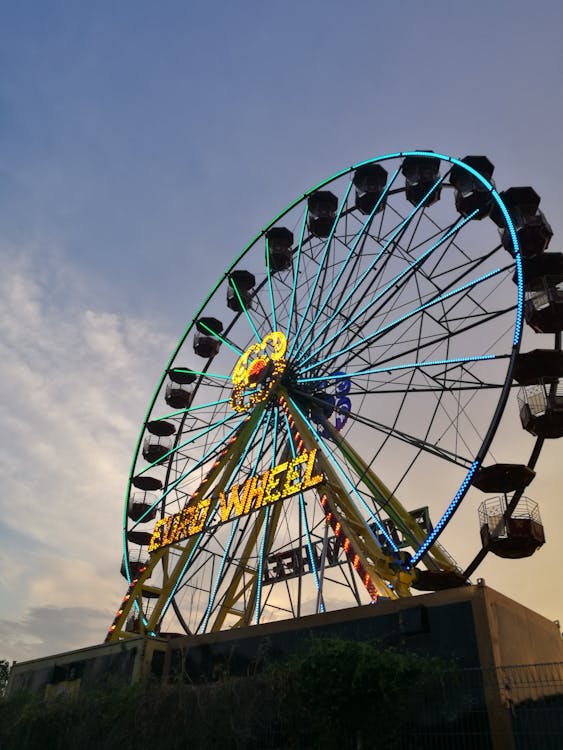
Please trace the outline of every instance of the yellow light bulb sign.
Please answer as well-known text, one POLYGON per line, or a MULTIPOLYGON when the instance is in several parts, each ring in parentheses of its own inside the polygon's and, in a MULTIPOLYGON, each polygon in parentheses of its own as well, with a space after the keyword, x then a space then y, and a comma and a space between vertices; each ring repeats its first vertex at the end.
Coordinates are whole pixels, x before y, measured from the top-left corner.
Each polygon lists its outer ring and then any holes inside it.
POLYGON ((266 335, 261 342, 251 345, 241 356, 235 366, 232 376, 233 387, 230 402, 233 409, 240 412, 246 411, 267 398, 285 370, 286 362, 284 358, 287 348, 287 341, 285 335, 279 331, 275 331, 266 335))
MULTIPOLYGON (((259 475, 251 475, 241 484, 233 484, 228 493, 220 491, 215 495, 191 502, 180 512, 156 521, 148 552, 153 552, 165 546, 177 543, 202 532, 209 523, 220 525, 268 505, 296 495, 325 482, 324 474, 315 472, 317 448, 308 451, 304 451, 290 460, 272 467, 259 475)), ((283 333, 275 331, 266 335, 261 342, 251 345, 238 360, 232 374, 233 387, 230 402, 233 409, 243 412, 266 400, 285 370, 286 362, 284 358, 287 348, 287 340, 283 333)))
POLYGON ((302 453, 291 460, 277 465, 259 475, 250 475, 243 484, 233 484, 228 493, 220 491, 216 498, 208 497, 188 505, 181 511, 156 522, 149 546, 149 553, 162 547, 179 542, 201 532, 213 514, 214 509, 219 510, 214 520, 219 525, 243 516, 268 505, 301 493, 324 482, 326 477, 321 473, 315 473, 317 449, 302 453))

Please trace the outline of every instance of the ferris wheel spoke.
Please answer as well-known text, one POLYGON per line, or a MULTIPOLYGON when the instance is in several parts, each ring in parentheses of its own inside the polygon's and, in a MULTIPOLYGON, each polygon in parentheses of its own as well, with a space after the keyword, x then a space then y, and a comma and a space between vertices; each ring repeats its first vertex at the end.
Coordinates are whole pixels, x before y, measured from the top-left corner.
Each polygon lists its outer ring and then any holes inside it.
POLYGON ((340 380, 357 378, 362 376, 375 374, 388 373, 400 370, 409 370, 415 368, 421 368, 452 364, 457 365, 462 363, 509 358, 509 354, 503 355, 487 354, 462 357, 458 357, 436 360, 423 360, 407 363, 395 365, 385 365, 365 370, 349 373, 336 373, 329 375, 298 377, 296 382, 300 384, 306 383, 323 382, 328 379, 333 380, 340 380))
MULTIPOLYGON (((391 292, 389 299, 384 300, 387 305, 396 293, 398 283, 414 273, 434 251, 438 247, 445 242, 454 234, 458 232, 473 217, 476 212, 470 215, 459 222, 453 227, 442 237, 420 256, 413 261, 409 266, 398 274, 385 285, 382 290, 378 292, 370 302, 365 305, 349 319, 349 321, 332 336, 325 341, 322 346, 310 352, 308 356, 301 361, 301 366, 310 361, 318 354, 330 343, 340 336, 375 304, 382 299, 387 292, 391 292)), ((342 352, 338 352, 330 357, 332 360, 342 352)), ((345 351, 353 347, 349 346, 345 351)))
MULTIPOLYGON (((217 591, 222 580, 226 562, 236 533, 239 527, 240 518, 236 518, 233 522, 231 531, 223 552, 218 571, 210 591, 208 603, 203 619, 198 628, 198 632, 204 632, 212 612, 217 591)), ((262 426, 262 435, 254 462, 253 471, 255 471, 262 451, 269 426, 271 413, 263 414, 236 467, 231 476, 236 477, 253 445, 254 438, 260 428, 262 426), (263 426, 262 421, 266 421, 263 426)))
MULTIPOLYGON (((472 459, 449 450, 445 448, 439 447, 434 443, 399 429, 395 426, 381 423, 358 412, 348 411, 342 411, 335 407, 335 411, 344 414, 357 423, 371 428, 376 432, 381 434, 386 438, 392 438, 411 446, 418 448, 445 461, 452 463, 466 469, 471 465, 472 459)), ((321 406, 323 402, 310 396, 311 401, 317 401, 321 406)), ((406 395, 406 391, 402 391, 403 394, 406 395)))
POLYGON ((300 342, 295 351, 296 357, 302 349, 308 337, 319 319, 324 312, 340 280, 352 258, 357 257, 356 252, 357 246, 370 226, 376 213, 385 201, 388 193, 394 182, 400 170, 396 169, 371 211, 354 238, 351 244, 347 255, 343 262, 337 275, 333 281, 324 299, 318 306, 317 312, 313 320, 304 334, 300 337, 300 342))
POLYGON ((196 442, 228 422, 232 421, 238 417, 237 423, 230 433, 231 435, 245 419, 238 413, 232 413, 217 422, 212 424, 208 427, 189 439, 179 444, 166 453, 157 460, 149 464, 145 468, 138 472, 138 476, 142 475, 154 467, 162 464, 168 458, 181 450, 187 446, 196 442))
POLYGON ((250 316, 248 308, 241 294, 235 279, 232 275, 229 280, 230 284, 234 290, 239 304, 249 324, 252 329, 257 341, 260 342, 262 338, 258 332, 250 316))
POLYGON ((344 197, 341 201, 335 218, 328 236, 325 240, 323 250, 321 254, 320 259, 317 264, 317 269, 310 293, 304 309, 300 314, 300 321, 288 353, 288 358, 291 358, 295 345, 299 338, 302 327, 307 317, 313 298, 314 293, 317 289, 317 285, 335 230, 353 184, 353 180, 350 180, 346 189, 344 197))
POLYGON ((296 252, 296 260, 290 299, 291 299, 289 311, 287 318, 286 337, 289 337, 291 327, 292 327, 295 304, 297 286, 297 282, 299 275, 300 264, 305 230, 307 224, 308 214, 308 207, 306 207, 303 217, 301 227, 299 240, 296 252))
POLYGON ((215 331, 205 323, 199 320, 198 325, 202 327, 209 334, 218 341, 224 344, 229 348, 240 356, 243 354, 243 350, 241 349, 231 341, 226 338, 219 333, 215 331))
MULTIPOLYGON (((322 590, 316 563, 311 537, 311 531, 309 527, 305 506, 304 496, 301 491, 298 496, 299 502, 299 510, 301 523, 305 534, 309 563, 319 598, 320 606, 320 612, 324 611, 325 607, 322 595, 322 590)), ((288 418, 286 413, 282 411, 288 436, 288 441, 290 446, 292 458, 295 458, 296 454, 292 433, 288 418)))
MULTIPOLYGON (((239 472, 249 454, 255 446, 255 437, 262 427, 262 436, 259 443, 259 450, 254 462, 256 466, 268 432, 269 418, 263 410, 259 413, 257 422, 235 466, 229 466, 229 455, 224 456, 223 465, 219 470, 222 474, 222 478, 219 484, 213 491, 218 492, 220 486, 224 492, 225 487, 239 472)), ((217 591, 225 572, 225 567, 234 537, 239 525, 238 517, 234 522, 227 542, 222 551, 222 556, 218 566, 218 570, 213 584, 211 584, 208 593, 208 604, 202 620, 196 629, 196 632, 205 628, 211 615, 217 591)), ((209 515, 210 519, 199 534, 200 539, 209 533, 214 524, 213 518, 217 511, 217 503, 209 515)), ((193 560, 192 565, 197 564, 197 558, 209 554, 205 547, 200 547, 198 554, 193 560)), ((185 581, 178 583, 177 590, 189 584, 185 581)), ((214 539, 214 535, 209 538, 214 539)))
POLYGON ((356 292, 368 275, 372 272, 380 258, 386 253, 395 240, 405 229, 413 218, 424 205, 425 200, 435 191, 442 182, 443 178, 439 178, 421 200, 409 214, 396 228, 364 272, 360 276, 356 282, 341 301, 333 314, 319 331, 304 353, 307 353, 315 342, 324 332, 356 292))
MULTIPOLYGON (((411 354, 419 354, 430 347, 436 348, 440 344, 461 336, 471 330, 481 326, 511 311, 511 309, 504 309, 484 314, 475 320, 470 320, 468 324, 452 331, 447 331, 440 336, 432 337, 427 341, 419 342, 414 346, 396 352, 386 359, 380 357, 378 361, 380 366, 377 371, 384 372, 407 368, 411 366, 424 366, 423 361, 402 365, 387 365, 411 354)), ((508 358, 510 354, 493 354, 475 355, 471 357, 459 358, 471 361, 508 358)), ((355 351, 346 359, 338 364, 339 369, 343 369, 370 347, 365 344, 359 351, 355 351)), ((450 359, 445 358, 444 363, 449 363, 450 359)), ((435 359, 429 362, 434 363, 435 359)))
POLYGON ((244 419, 236 424, 220 441, 214 443, 210 450, 203 454, 202 458, 192 465, 189 471, 183 473, 168 485, 166 490, 161 494, 155 502, 151 504, 138 520, 133 524, 132 528, 134 528, 144 521, 158 506, 162 504, 171 491, 175 489, 180 483, 184 481, 194 472, 203 465, 208 462, 210 458, 219 454, 221 448, 231 440, 234 434, 239 428, 244 419))
POLYGON ((151 420, 155 422, 164 421, 179 416, 202 410, 229 403, 230 398, 225 398, 214 401, 195 405, 190 405, 189 407, 175 411, 159 417, 155 417, 151 420))
POLYGON ((174 370, 179 373, 192 375, 192 374, 212 379, 223 380, 230 380, 230 375, 221 374, 217 373, 211 373, 207 371, 195 370, 179 367, 174 370))
POLYGON ((448 570, 457 567, 453 560, 442 548, 437 545, 429 552, 426 545, 427 535, 395 496, 354 449, 330 424, 326 423, 326 426, 332 434, 335 444, 354 468, 363 483, 368 486, 374 499, 388 514, 397 528, 401 530, 412 547, 416 552, 418 561, 423 556, 430 569, 448 570), (419 556, 419 552, 424 545, 424 550, 419 556))
POLYGON ((323 449, 323 455, 329 462, 335 470, 347 491, 351 493, 355 499, 368 515, 367 521, 376 525, 393 550, 397 552, 397 547, 381 523, 376 511, 368 505, 364 498, 347 476, 346 472, 341 466, 334 455, 327 442, 319 435, 314 426, 292 398, 291 400, 292 408, 296 411, 304 422, 308 425, 309 429, 323 449))
MULTIPOLYGON (((482 259, 475 264, 466 267, 452 280, 444 287, 442 284, 441 292, 447 292, 457 283, 464 279, 478 267, 484 261, 482 259)), ((383 302, 379 307, 372 312, 371 316, 367 319, 366 324, 375 318, 385 306, 383 302)), ((501 309, 497 311, 493 311, 493 315, 502 315, 515 309, 512 307, 508 309, 501 309)), ((485 324, 489 322, 490 318, 484 318, 482 310, 479 315, 480 319, 476 322, 479 324, 485 324)), ((361 328, 354 331, 350 328, 356 338, 356 342, 363 337, 361 328)), ((368 350, 367 344, 361 350, 357 347, 354 353, 358 358, 363 352, 368 350)), ((446 327, 445 334, 443 339, 438 339, 438 343, 447 339, 451 335, 450 330, 446 327)), ((465 312, 462 319, 465 321, 473 317, 469 312, 465 312)), ((416 352, 419 347, 414 347, 407 352, 402 354, 416 352)), ((463 328, 459 333, 464 333, 470 328, 463 328)), ((498 248, 490 253, 486 257, 494 254, 498 248)), ((436 321, 441 325, 443 325, 443 321, 436 321)), ((500 270, 505 271, 506 267, 500 270)), ((330 352, 334 350, 332 346, 330 352)), ((343 367, 342 362, 339 367, 343 367)), ((352 361, 350 357, 348 361, 352 361)))
MULTIPOLYGON (((436 297, 406 313, 393 321, 377 329, 367 336, 357 342, 361 345, 377 341, 385 334, 416 315, 463 293, 490 279, 500 273, 500 269, 496 269, 476 279, 446 293, 436 297)), ((342 349, 332 353, 329 357, 316 361, 315 366, 318 366, 334 359, 356 348, 357 344, 356 342, 342 349)), ((314 352, 304 363, 312 358, 318 352, 314 352)))
MULTIPOLYGON (((441 282, 440 287, 440 292, 447 292, 453 288, 455 284, 460 282, 475 270, 480 263, 458 267, 461 272, 455 278, 445 285, 441 282)), ((390 310, 397 305, 397 299, 394 300, 393 306, 390 299, 387 299, 382 301, 378 307, 371 311, 370 316, 365 320, 363 325, 365 326, 377 317, 385 309, 390 310)), ((364 337, 362 329, 352 330, 352 326, 348 327, 353 336, 352 340, 356 339, 356 342, 364 337)), ((327 353, 326 351, 327 356, 334 351, 336 345, 336 338, 333 347, 332 345, 327 353)), ((405 289, 404 282, 403 282, 397 287, 396 292, 400 293, 401 289, 405 289)), ((428 276, 424 272, 424 268, 422 267, 417 270, 426 278, 428 276)), ((362 351, 366 351, 368 347, 364 346, 362 350, 356 350, 357 355, 361 354, 362 351)), ((448 243, 447 247, 449 247, 454 238, 452 238, 448 243)), ((446 327, 446 336, 449 336, 449 332, 446 327)), ((445 325, 441 320, 439 325, 445 325)), ((450 269, 449 272, 450 273, 456 269, 450 269)), ((419 298, 422 303, 422 300, 419 293, 419 298)), ((407 308, 411 306, 406 303, 407 308)), ((402 306, 406 306, 404 302, 402 306)), ((465 315, 466 319, 469 316, 465 315)), ((417 349, 413 349, 414 352, 417 349)), ((501 270, 506 270, 505 268, 501 270)), ((346 325, 347 320, 345 322, 346 325)))

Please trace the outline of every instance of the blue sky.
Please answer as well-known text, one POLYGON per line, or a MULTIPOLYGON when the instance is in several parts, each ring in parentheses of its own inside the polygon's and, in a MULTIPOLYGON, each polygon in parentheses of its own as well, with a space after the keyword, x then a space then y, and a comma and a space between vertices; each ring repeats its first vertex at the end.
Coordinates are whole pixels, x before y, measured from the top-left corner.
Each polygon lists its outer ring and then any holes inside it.
MULTIPOLYGON (((332 0, 277 4, 252 2, 60 2, 24 1, 0 6, 0 252, 2 259, 0 345, 3 493, 0 532, 0 658, 22 658, 100 641, 124 590, 119 568, 122 500, 135 441, 154 384, 175 341, 218 276, 256 232, 293 199, 329 174, 372 155, 410 148, 428 148, 458 156, 483 152, 493 161, 498 188, 531 183, 556 234, 550 249, 560 250, 563 100, 561 96, 563 7, 560 2, 478 1, 468 4, 443 0, 337 3, 332 0)), ((561 595, 550 581, 561 567, 558 446, 551 444, 542 456, 533 495, 541 504, 549 544, 530 561, 510 564, 489 559, 481 572, 489 584, 553 619, 563 615, 561 595)))

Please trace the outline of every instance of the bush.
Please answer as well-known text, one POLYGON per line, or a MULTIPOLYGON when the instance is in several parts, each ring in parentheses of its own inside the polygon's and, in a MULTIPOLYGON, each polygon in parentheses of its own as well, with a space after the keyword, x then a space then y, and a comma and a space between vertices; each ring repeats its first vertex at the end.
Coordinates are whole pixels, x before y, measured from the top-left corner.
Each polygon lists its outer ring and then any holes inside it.
POLYGON ((416 711, 419 697, 438 683, 445 672, 445 665, 436 658, 424 657, 371 643, 324 639, 313 640, 307 653, 274 670, 285 705, 284 715, 292 717, 295 739, 305 728, 310 737, 311 745, 325 748, 364 747, 384 746, 389 750, 403 736, 412 716, 416 711))
POLYGON ((308 651, 255 677, 239 678, 226 677, 217 682, 200 685, 159 685, 113 686, 72 696, 61 696, 45 701, 33 696, 18 695, 0 702, 0 747, 5 750, 133 750, 145 745, 157 750, 265 750, 297 748, 369 748, 382 746, 391 750, 416 706, 417 694, 430 688, 444 671, 439 661, 371 644, 324 639, 312 640, 308 651))

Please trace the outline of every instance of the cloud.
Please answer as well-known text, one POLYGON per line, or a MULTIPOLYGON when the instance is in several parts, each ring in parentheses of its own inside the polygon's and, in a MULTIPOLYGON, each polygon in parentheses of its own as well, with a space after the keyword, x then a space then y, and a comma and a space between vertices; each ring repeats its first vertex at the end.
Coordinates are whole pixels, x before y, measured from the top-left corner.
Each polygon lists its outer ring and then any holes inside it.
POLYGON ((69 607, 39 606, 30 608, 20 620, 0 620, 0 640, 2 644, 2 652, 0 658, 10 661, 16 660, 21 661, 55 654, 99 643, 104 639, 100 636, 107 628, 108 614, 106 610, 80 606, 69 607))
MULTIPOLYGON (((0 580, 0 615, 13 624, 17 622, 28 636, 31 614, 53 605, 69 613, 98 601, 108 604, 109 618, 93 640, 99 643, 123 594, 123 579, 119 576, 123 500, 132 454, 153 387, 173 345, 172 339, 145 321, 92 305, 93 292, 84 279, 53 253, 22 252, 13 250, 0 252, 3 271, 0 284, 0 417, 3 427, 3 449, 0 455, 3 489, 0 499, 3 570, 0 580)), ((46 653, 62 641, 50 633, 43 637, 46 653)))

